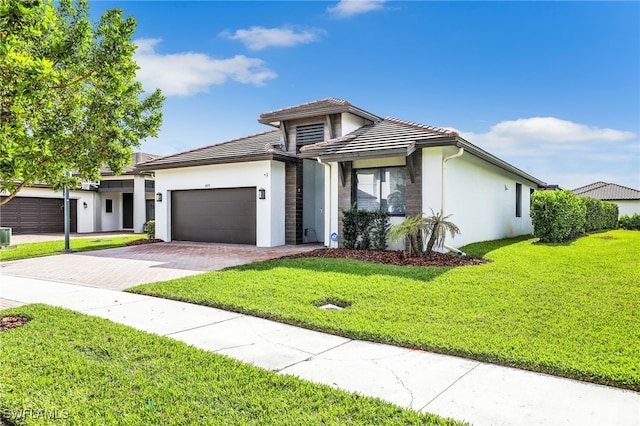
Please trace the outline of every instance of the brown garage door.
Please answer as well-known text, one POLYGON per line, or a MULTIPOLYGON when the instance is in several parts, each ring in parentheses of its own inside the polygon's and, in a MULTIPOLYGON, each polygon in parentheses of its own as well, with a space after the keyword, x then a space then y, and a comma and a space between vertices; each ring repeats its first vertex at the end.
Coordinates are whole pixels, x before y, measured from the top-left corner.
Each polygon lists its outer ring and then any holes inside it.
MULTIPOLYGON (((11 227, 13 234, 42 233, 57 233, 64 232, 64 211, 63 207, 64 201, 60 199, 25 197, 16 197, 0 208, 0 223, 2 227, 11 227)), ((77 232, 77 200, 70 200, 70 232, 77 232)))
POLYGON ((249 188, 238 188, 199 190, 173 191, 171 196, 172 208, 172 239, 182 241, 214 242, 244 244, 256 244, 256 187, 249 188))

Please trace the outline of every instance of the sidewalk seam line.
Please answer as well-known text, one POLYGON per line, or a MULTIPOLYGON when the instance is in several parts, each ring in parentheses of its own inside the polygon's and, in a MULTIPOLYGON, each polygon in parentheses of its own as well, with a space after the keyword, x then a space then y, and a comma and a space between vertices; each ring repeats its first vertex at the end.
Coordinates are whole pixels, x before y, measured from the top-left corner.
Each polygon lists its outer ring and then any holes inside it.
POLYGON ((163 334, 162 336, 168 337, 179 333, 190 331, 206 327, 213 325, 218 324, 242 317, 242 314, 239 314, 239 316, 225 319, 220 321, 216 321, 209 323, 177 331, 171 332, 172 333, 163 334))
POLYGON ((452 383, 444 389, 434 397, 418 410, 419 411, 420 411, 424 410, 427 406, 433 402, 452 387, 467 375, 473 371, 479 366, 483 363, 478 362, 475 366, 463 374, 452 383))
MULTIPOLYGON (((333 347, 327 349, 311 356, 307 358, 293 363, 275 371, 278 373, 282 372, 284 370, 294 366, 301 363, 310 361, 312 359, 325 353, 338 348, 344 345, 353 341, 355 340, 351 339, 350 339, 345 342, 339 344, 333 347)), ((300 351, 303 352, 307 352, 305 351, 300 351)))

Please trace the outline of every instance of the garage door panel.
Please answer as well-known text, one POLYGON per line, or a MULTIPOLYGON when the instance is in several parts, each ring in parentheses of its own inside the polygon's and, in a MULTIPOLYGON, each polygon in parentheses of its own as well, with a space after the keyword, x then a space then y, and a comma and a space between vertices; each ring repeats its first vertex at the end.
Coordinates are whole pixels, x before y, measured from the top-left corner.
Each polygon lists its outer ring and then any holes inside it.
MULTIPOLYGON (((64 202, 62 199, 48 198, 24 197, 16 197, 5 205, 0 208, 0 224, 4 227, 11 227, 14 234, 38 233, 59 233, 64 232, 64 202)), ((72 199, 70 202, 70 218, 71 232, 76 232, 77 228, 77 200, 72 199)))
POLYGON ((256 244, 256 187, 249 188, 227 188, 221 189, 172 191, 172 240, 211 242, 247 244, 256 244))

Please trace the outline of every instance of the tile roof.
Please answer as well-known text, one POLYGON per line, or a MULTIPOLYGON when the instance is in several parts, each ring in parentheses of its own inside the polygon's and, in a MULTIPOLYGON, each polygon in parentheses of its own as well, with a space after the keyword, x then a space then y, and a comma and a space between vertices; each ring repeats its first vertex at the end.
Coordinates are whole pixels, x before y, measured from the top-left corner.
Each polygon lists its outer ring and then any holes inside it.
POLYGON ((279 150, 280 140, 280 130, 273 130, 229 141, 223 142, 176 154, 159 158, 138 164, 136 168, 149 170, 201 165, 269 159, 275 157, 290 157, 296 159, 292 155, 279 150))
POLYGON ((594 198, 602 200, 640 200, 640 190, 635 189, 615 184, 600 181, 581 187, 571 190, 577 195, 594 198))
MULTIPOLYGON (((140 152, 133 152, 131 163, 123 168, 123 174, 136 174, 136 164, 146 161, 162 157, 158 155, 140 152)), ((110 176, 114 174, 107 165, 103 165, 100 169, 101 175, 106 176, 110 176)))
POLYGON ((282 121, 300 118, 313 117, 346 112, 349 112, 372 121, 379 121, 380 117, 356 107, 348 101, 335 98, 328 98, 264 113, 260 115, 259 122, 265 124, 270 124, 282 121))
POLYGON ((306 146, 300 149, 304 157, 315 156, 324 156, 375 155, 384 151, 386 153, 391 150, 397 150, 399 154, 409 155, 414 148, 416 143, 436 139, 442 140, 444 139, 451 140, 459 135, 455 132, 440 128, 404 121, 393 118, 386 118, 380 122, 360 128, 353 132, 341 137, 320 143, 306 146))
POLYGON ((408 156, 418 148, 432 146, 453 146, 464 148, 465 152, 485 160, 500 168, 525 178, 540 186, 546 186, 546 183, 520 170, 464 140, 454 131, 391 118, 382 118, 355 107, 347 101, 334 98, 325 99, 261 114, 259 122, 276 126, 279 121, 345 112, 351 113, 366 119, 369 123, 344 136, 314 144, 301 147, 299 156, 295 154, 281 151, 280 130, 275 130, 152 160, 138 165, 136 170, 151 170, 213 164, 272 159, 283 161, 296 161, 300 158, 319 158, 323 161, 348 161, 359 158, 378 158, 392 156, 408 156))

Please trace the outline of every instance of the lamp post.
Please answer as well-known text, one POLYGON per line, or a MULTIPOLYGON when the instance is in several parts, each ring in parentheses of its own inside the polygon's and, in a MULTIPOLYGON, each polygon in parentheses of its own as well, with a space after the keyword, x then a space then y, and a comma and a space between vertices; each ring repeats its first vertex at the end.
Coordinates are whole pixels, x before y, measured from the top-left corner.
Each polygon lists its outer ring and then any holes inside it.
MULTIPOLYGON (((70 245, 70 210, 69 193, 68 182, 63 189, 64 207, 64 221, 65 243, 64 252, 67 253, 71 252, 70 245)), ((65 172, 65 176, 69 177, 71 174, 69 171, 65 172)))

